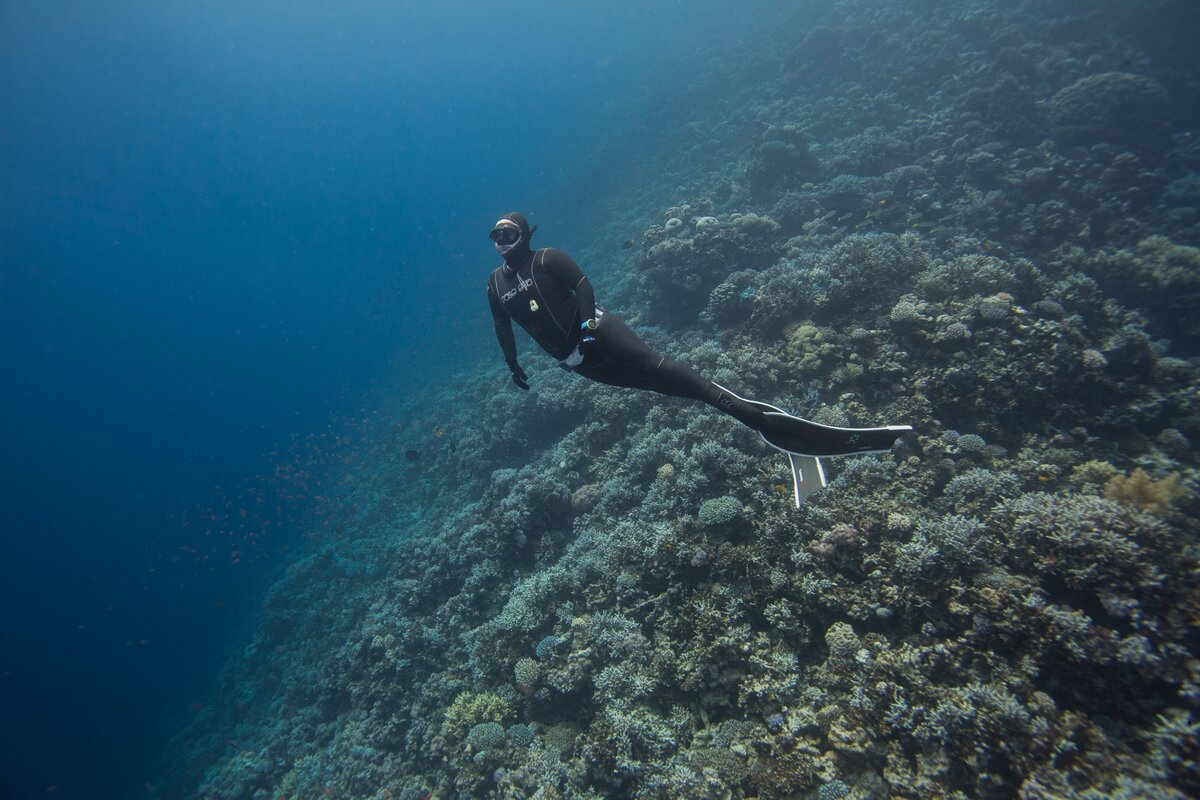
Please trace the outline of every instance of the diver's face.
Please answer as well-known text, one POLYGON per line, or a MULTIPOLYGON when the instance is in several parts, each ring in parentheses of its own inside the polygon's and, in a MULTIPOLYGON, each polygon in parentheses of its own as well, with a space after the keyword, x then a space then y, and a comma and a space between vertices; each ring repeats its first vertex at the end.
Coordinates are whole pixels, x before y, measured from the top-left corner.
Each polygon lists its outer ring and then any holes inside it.
POLYGON ((522 234, 519 228, 514 224, 495 228, 490 235, 498 252, 503 256, 519 243, 522 234))

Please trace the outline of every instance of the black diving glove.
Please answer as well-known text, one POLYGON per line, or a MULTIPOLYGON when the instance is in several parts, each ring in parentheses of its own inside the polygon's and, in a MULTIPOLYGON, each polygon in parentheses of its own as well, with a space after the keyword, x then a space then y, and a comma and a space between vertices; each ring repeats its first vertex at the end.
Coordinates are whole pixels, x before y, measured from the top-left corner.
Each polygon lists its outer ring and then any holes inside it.
POLYGON ((512 379, 513 383, 523 390, 528 391, 530 387, 527 381, 528 377, 524 370, 523 370, 516 361, 507 362, 512 374, 512 379))

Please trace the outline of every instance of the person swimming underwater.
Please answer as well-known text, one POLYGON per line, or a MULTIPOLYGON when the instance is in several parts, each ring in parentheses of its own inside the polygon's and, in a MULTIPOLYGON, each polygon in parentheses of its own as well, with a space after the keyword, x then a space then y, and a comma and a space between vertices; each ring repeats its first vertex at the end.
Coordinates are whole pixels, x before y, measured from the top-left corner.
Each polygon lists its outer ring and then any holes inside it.
POLYGON ((531 249, 531 237, 536 230, 521 213, 513 212, 500 217, 489 234, 504 262, 490 274, 487 290, 496 336, 515 385, 529 391, 528 377, 518 362, 512 323, 513 319, 562 367, 595 381, 621 387, 650 390, 665 395, 701 400, 760 432, 772 425, 761 409, 715 384, 681 362, 662 356, 645 343, 621 318, 596 303, 594 290, 585 274, 568 254, 555 248, 531 249))
POLYGON ((504 262, 489 275, 487 293, 497 338, 514 385, 529 391, 528 376, 518 362, 512 323, 513 319, 562 367, 597 382, 702 401, 757 431, 768 444, 788 454, 796 481, 797 506, 809 490, 801 485, 804 464, 819 477, 818 489, 825 481, 816 458, 886 451, 909 426, 891 426, 880 428, 835 428, 793 416, 773 405, 745 398, 703 377, 692 367, 659 354, 639 338, 620 317, 596 303, 594 289, 580 267, 565 252, 551 248, 532 249, 530 240, 535 230, 523 215, 514 211, 499 218, 489 234, 504 262))

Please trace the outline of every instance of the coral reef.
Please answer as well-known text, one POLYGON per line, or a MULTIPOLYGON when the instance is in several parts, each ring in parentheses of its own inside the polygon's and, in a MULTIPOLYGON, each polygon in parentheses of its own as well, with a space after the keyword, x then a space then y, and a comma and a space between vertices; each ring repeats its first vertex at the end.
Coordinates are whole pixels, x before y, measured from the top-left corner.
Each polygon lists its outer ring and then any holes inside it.
POLYGON ((1169 139, 1171 126, 1171 103, 1169 94, 1158 82, 1144 76, 1120 72, 1106 72, 1083 77, 1055 93, 1047 102, 1047 114, 1056 136, 1066 143, 1087 146, 1104 143, 1125 147, 1148 149, 1162 148, 1169 139))
MULTIPOLYGON (((688 65, 646 97, 676 128, 646 181, 609 201, 610 218, 645 231, 616 271, 623 313, 656 348, 745 393, 832 424, 912 423, 917 431, 888 454, 828 462, 829 487, 794 509, 788 467, 749 430, 699 404, 583 383, 551 364, 530 365, 532 395, 518 397, 492 363, 468 372, 451 390, 472 418, 446 418, 437 390, 395 398, 381 409, 336 497, 335 521, 271 588, 253 639, 222 676, 218 707, 175 740, 166 794, 217 800, 288 798, 1006 798, 1187 797, 1199 794, 1200 471, 1200 368, 1195 308, 1200 216, 1190 212, 1200 150, 1171 120, 1172 97, 1200 81, 1195 66, 1161 54, 1192 46, 1184 32, 1155 31, 1168 44, 1151 51, 1129 14, 1193 13, 1170 0, 1125 4, 841 1, 815 10, 783 3, 750 47, 688 65), (458 432, 417 471, 405 461, 396 421, 458 432)), ((614 250, 604 240, 575 254, 582 265, 604 262, 614 250)), ((625 150, 601 150, 636 160, 645 133, 625 150)))

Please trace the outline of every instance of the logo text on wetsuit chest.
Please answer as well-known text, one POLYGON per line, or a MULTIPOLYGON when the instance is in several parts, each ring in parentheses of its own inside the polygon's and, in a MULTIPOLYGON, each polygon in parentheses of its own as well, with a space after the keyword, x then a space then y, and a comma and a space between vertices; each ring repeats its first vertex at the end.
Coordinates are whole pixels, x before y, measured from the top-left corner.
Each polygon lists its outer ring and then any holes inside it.
POLYGON ((501 296, 501 301, 506 303, 520 292, 533 285, 532 278, 523 278, 518 276, 516 286, 501 296))

